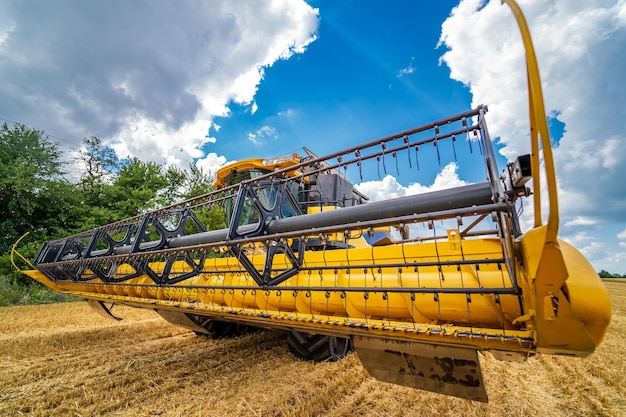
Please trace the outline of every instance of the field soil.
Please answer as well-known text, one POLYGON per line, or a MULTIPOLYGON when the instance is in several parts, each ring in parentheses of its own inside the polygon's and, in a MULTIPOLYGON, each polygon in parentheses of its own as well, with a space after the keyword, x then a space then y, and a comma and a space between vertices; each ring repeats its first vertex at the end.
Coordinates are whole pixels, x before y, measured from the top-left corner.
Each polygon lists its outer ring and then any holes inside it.
POLYGON ((489 355, 480 356, 490 402, 483 404, 379 382, 368 375, 354 354, 339 362, 318 364, 297 360, 288 351, 283 331, 261 331, 221 340, 212 340, 169 324, 151 311, 120 307, 113 311, 125 319, 118 322, 100 317, 83 302, 0 308, 0 416, 90 416, 99 415, 122 416, 626 416, 626 282, 607 282, 613 308, 613 320, 603 344, 588 358, 536 356, 523 363, 499 362, 489 355))

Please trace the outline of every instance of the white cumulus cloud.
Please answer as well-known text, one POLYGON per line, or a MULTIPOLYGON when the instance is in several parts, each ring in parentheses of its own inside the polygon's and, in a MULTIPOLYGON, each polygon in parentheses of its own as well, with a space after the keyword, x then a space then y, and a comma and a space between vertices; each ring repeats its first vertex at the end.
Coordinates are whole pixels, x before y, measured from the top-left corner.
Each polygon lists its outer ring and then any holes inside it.
POLYGON ((227 164, 227 160, 224 156, 220 156, 212 152, 207 154, 203 159, 196 161, 196 165, 200 168, 205 172, 210 173, 214 175, 222 167, 227 164))
POLYGON ((356 187, 372 201, 377 201, 417 194, 456 187, 469 184, 458 177, 456 162, 449 162, 436 176, 432 185, 423 185, 419 183, 412 183, 407 186, 403 186, 397 181, 395 177, 388 175, 379 181, 368 181, 360 183, 356 187))
MULTIPOLYGON (((565 125, 566 130, 555 152, 558 173, 563 195, 571 192, 584 199, 603 202, 603 209, 611 216, 623 219, 626 212, 626 182, 617 184, 613 181, 626 157, 626 134, 620 125, 626 116, 626 107, 620 104, 626 95, 626 82, 623 69, 626 62, 626 21, 620 17, 626 13, 626 1, 604 1, 520 0, 533 36, 542 78, 547 112, 554 112, 565 125)), ((487 115, 492 135, 499 137, 504 147, 501 152, 510 159, 529 151, 527 90, 523 47, 520 34, 511 11, 497 1, 491 1, 481 8, 483 2, 478 0, 463 0, 442 26, 441 44, 449 50, 443 54, 442 60, 451 70, 451 76, 469 86, 475 104, 488 104, 491 110, 487 115)))
MULTIPOLYGON (((559 189, 560 208, 562 225, 587 229, 585 251, 599 261, 598 250, 605 235, 594 234, 599 223, 621 229, 626 221, 626 181, 620 181, 622 167, 626 161, 626 132, 622 126, 626 116, 626 108, 623 104, 626 96, 626 53, 626 0, 519 0, 520 5, 527 19, 533 38, 540 70, 547 113, 557 117, 565 126, 565 131, 554 150, 559 189)), ((487 116, 492 136, 498 137, 503 147, 500 152, 510 159, 529 151, 528 104, 523 43, 511 9, 499 1, 462 0, 442 26, 440 45, 445 51, 440 61, 451 69, 451 77, 467 85, 472 93, 473 105, 488 104, 490 110, 487 116)))
POLYGON ((256 145, 262 144, 265 140, 270 139, 275 139, 278 137, 278 133, 274 127, 267 125, 265 125, 255 131, 256 132, 249 132, 247 135, 248 139, 256 145))
POLYGON ((315 40, 319 19, 318 11, 302 1, 272 0, 213 0, 176 3, 144 0, 132 1, 115 0, 99 3, 70 0, 31 3, 9 0, 0 3, 0 95, 3 117, 25 123, 62 137, 64 147, 78 147, 83 138, 95 135, 114 148, 120 157, 135 156, 141 159, 184 166, 196 159, 208 158, 203 164, 212 165, 216 159, 200 150, 206 143, 216 141, 209 133, 215 117, 228 116, 230 102, 248 106, 253 113, 257 108, 254 98, 265 69, 277 61, 302 52, 315 40))

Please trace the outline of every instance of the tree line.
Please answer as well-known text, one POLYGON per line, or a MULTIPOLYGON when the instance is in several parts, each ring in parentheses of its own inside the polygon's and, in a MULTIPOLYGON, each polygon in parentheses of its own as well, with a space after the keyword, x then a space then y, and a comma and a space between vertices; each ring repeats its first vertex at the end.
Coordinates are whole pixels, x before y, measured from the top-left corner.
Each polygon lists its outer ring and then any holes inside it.
POLYGON ((137 158, 119 159, 113 149, 96 137, 84 138, 82 150, 76 151, 70 160, 64 160, 58 143, 53 142, 43 131, 30 128, 22 124, 9 125, 5 123, 0 126, 0 278, 13 277, 28 286, 28 279, 23 279, 11 267, 9 253, 13 244, 26 232, 30 232, 27 241, 20 245, 20 252, 32 260, 43 241, 69 236, 78 232, 137 215, 146 211, 204 194, 212 190, 213 176, 192 164, 185 170, 174 167, 165 167, 159 163, 142 161, 137 158))
POLYGON ((607 271, 603 270, 602 270, 599 272, 599 276, 604 279, 605 278, 626 278, 626 274, 621 275, 616 273, 611 273, 607 271))

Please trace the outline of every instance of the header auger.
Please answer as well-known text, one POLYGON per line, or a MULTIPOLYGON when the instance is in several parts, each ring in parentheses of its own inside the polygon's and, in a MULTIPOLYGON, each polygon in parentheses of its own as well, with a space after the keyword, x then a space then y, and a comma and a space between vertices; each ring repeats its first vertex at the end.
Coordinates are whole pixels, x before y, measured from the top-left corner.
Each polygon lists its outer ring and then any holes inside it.
POLYGON ((521 360, 536 353, 588 356, 603 339, 611 315, 607 293, 593 267, 575 248, 557 239, 558 221, 555 178, 536 65, 524 22, 520 22, 529 58, 532 153, 509 164, 502 173, 498 169, 482 107, 321 157, 313 155, 247 160, 224 167, 217 175, 216 192, 62 239, 45 242, 26 274, 55 290, 85 298, 100 312, 111 317, 110 304, 122 304, 154 310, 169 321, 219 338, 241 325, 289 330, 288 343, 292 352, 303 359, 337 360, 354 348, 369 373, 382 380, 479 401, 487 401, 477 351, 488 351, 502 360, 521 360), (485 180, 452 188, 372 202, 351 183, 390 174, 420 176, 428 162, 455 160, 485 167, 485 180), (519 200, 531 194, 524 184, 532 178, 534 188, 535 229, 523 234, 518 221, 519 200), (548 225, 542 225, 539 189, 539 134, 541 138, 550 207, 548 225))

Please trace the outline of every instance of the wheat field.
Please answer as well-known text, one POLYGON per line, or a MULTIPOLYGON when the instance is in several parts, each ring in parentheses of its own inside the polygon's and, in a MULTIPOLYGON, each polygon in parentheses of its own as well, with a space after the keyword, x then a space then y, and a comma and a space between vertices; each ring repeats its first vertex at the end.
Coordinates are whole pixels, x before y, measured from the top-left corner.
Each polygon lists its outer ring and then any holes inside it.
POLYGON ((297 360, 288 352, 283 331, 261 331, 223 340, 210 340, 169 324, 151 311, 116 306, 115 313, 126 319, 118 322, 100 317, 83 302, 0 308, 0 416, 92 416, 96 415, 125 416, 626 416, 626 340, 623 329, 626 325, 626 282, 607 282, 613 308, 613 320, 604 342, 594 354, 585 359, 562 357, 536 356, 523 363, 499 362, 489 355, 480 356, 490 403, 484 404, 379 382, 368 375, 354 354, 339 362, 318 364, 297 360))

